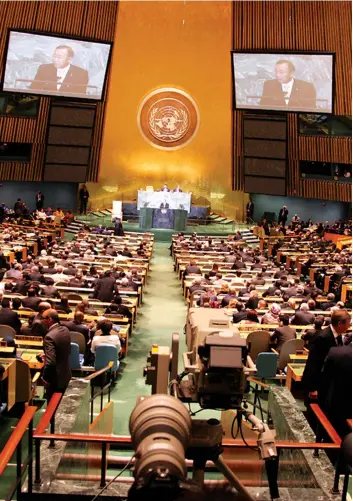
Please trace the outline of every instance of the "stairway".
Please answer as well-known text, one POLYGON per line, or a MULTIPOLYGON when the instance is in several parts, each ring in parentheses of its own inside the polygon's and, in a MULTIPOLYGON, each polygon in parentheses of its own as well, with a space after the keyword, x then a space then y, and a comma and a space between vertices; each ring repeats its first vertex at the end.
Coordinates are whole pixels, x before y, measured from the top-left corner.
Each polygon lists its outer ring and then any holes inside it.
POLYGON ((259 244, 259 240, 257 236, 255 236, 251 230, 247 229, 243 230, 240 230, 241 236, 242 234, 243 239, 246 243, 250 245, 251 244, 255 245, 259 244))
POLYGON ((66 228, 65 227, 65 232, 72 234, 76 234, 80 232, 84 226, 84 223, 75 219, 75 220, 68 224, 66 228))
POLYGON ((226 217, 220 215, 213 212, 212 211, 208 217, 208 218, 212 223, 223 224, 223 225, 234 224, 234 219, 230 219, 226 217))

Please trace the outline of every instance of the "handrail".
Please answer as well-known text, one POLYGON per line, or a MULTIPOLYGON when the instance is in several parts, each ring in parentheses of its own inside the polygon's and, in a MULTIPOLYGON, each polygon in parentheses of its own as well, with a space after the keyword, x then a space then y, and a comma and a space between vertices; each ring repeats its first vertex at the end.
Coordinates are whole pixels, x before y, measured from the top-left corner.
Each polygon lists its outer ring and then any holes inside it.
MULTIPOLYGON (((79 442, 98 443, 100 442, 114 444, 122 447, 127 446, 132 447, 132 443, 131 436, 124 436, 92 434, 55 434, 37 433, 37 430, 34 435, 35 439, 79 442)), ((288 440, 280 440, 276 441, 276 448, 293 449, 339 449, 340 445, 336 443, 297 442, 288 440)), ((222 441, 222 446, 226 448, 242 448, 247 447, 242 440, 228 440, 226 439, 222 441)), ((257 447, 257 440, 250 439, 246 442, 253 447, 257 447)))
POLYGON ((2 475, 9 461, 13 455, 26 432, 28 427, 32 420, 37 409, 37 407, 33 406, 27 406, 25 411, 17 425, 0 454, 0 476, 2 475))
POLYGON ((310 404, 310 406, 321 425, 335 445, 341 446, 340 445, 342 441, 340 437, 318 404, 310 404))
POLYGON ((89 375, 84 378, 83 379, 87 381, 90 381, 95 378, 99 376, 104 373, 110 369, 114 366, 114 362, 110 361, 107 366, 106 366, 99 370, 89 375))
POLYGON ((35 431, 35 434, 39 434, 44 433, 50 422, 60 402, 62 397, 62 393, 54 393, 50 400, 44 413, 35 431))

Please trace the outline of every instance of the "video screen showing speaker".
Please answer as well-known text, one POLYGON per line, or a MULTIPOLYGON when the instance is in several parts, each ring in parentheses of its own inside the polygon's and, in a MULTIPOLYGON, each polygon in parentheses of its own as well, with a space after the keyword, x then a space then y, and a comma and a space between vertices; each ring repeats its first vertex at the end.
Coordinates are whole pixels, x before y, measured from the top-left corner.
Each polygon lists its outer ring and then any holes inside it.
POLYGON ((102 99, 110 57, 111 43, 93 41, 29 32, 10 30, 8 34, 7 47, 5 62, 4 76, 1 86, 4 91, 64 97, 94 100, 98 101, 102 99))
POLYGON ((334 53, 306 53, 288 52, 284 53, 252 52, 237 52, 233 51, 232 56, 235 109, 243 109, 319 113, 333 113, 334 53))

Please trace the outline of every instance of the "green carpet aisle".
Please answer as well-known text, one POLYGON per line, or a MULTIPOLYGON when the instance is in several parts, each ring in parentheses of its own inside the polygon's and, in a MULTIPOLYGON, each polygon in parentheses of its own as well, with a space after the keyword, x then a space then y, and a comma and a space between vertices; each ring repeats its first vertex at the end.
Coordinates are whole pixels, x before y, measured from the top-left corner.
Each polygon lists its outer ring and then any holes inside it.
MULTIPOLYGON (((181 291, 180 284, 173 269, 173 261, 169 254, 170 242, 156 242, 148 280, 148 284, 144 291, 143 304, 138 311, 138 321, 129 345, 129 352, 126 361, 122 363, 121 375, 112 393, 112 399, 115 403, 114 408, 114 434, 127 434, 129 417, 132 410, 135 405, 137 396, 151 393, 151 387, 146 385, 143 376, 143 369, 146 364, 146 359, 153 343, 166 346, 171 346, 171 336, 173 332, 179 332, 181 341, 180 346, 180 352, 185 351, 185 343, 183 331, 186 320, 187 309, 181 291)), ((181 366, 179 362, 179 371, 181 371, 181 366)))

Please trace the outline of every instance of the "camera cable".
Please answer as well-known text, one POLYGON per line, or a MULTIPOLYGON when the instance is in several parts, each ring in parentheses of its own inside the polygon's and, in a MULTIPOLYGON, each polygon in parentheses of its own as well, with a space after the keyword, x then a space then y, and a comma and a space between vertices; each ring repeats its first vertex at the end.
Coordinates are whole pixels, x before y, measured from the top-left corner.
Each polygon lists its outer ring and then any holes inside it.
POLYGON ((133 455, 128 462, 120 472, 111 480, 93 497, 91 501, 94 501, 101 496, 104 491, 120 476, 123 472, 127 470, 127 469, 131 464, 133 460, 135 457, 135 455, 133 455))

